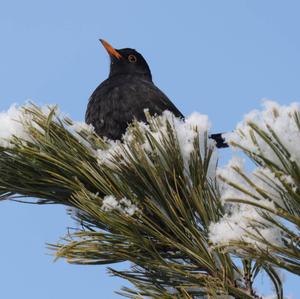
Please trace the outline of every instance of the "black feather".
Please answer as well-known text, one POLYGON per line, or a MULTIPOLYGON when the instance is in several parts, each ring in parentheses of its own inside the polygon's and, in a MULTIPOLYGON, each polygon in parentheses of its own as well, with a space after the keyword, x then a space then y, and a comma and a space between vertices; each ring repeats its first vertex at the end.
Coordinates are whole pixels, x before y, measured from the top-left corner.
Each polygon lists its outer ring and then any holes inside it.
POLYGON ((98 135, 107 137, 114 140, 121 139, 122 134, 124 134, 129 123, 135 118, 140 121, 146 121, 144 110, 148 108, 150 115, 160 115, 163 111, 168 110, 172 112, 177 117, 184 117, 181 113, 162 91, 161 91, 150 81, 131 74, 123 75, 123 74, 106 79, 93 93, 89 101, 86 113, 86 122, 93 124, 98 135))
MULTIPOLYGON (((184 118, 183 115, 161 90, 156 87, 152 81, 152 75, 149 67, 143 56, 133 49, 125 48, 127 49, 116 50, 122 57, 117 59, 114 55, 110 55, 111 60, 110 73, 109 78, 100 84, 93 93, 89 100, 85 117, 86 123, 91 124, 95 127, 96 133, 100 136, 105 136, 110 139, 115 140, 120 139, 125 132, 128 125, 135 118, 139 121, 146 121, 144 109, 148 109, 150 115, 161 115, 163 111, 168 110, 178 117, 184 118), (132 54, 136 59, 129 59, 132 54)), ((220 134, 215 134, 210 137, 215 139, 218 147, 226 147, 227 145, 220 134)))

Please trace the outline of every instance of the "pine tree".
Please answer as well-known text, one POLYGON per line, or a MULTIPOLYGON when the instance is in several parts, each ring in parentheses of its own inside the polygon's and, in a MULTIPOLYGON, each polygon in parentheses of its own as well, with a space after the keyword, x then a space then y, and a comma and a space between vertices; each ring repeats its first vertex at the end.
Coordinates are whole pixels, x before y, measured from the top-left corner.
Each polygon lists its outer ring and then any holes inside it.
POLYGON ((91 126, 76 122, 60 114, 55 107, 37 107, 33 103, 20 107, 11 107, 7 113, 0 114, 0 198, 28 201, 34 198, 38 204, 61 204, 67 206, 70 215, 82 225, 80 230, 70 231, 56 244, 48 244, 57 258, 65 258, 68 262, 77 264, 108 265, 125 261, 130 262, 131 267, 125 271, 117 271, 109 267, 110 274, 124 278, 133 284, 132 289, 124 288, 118 293, 129 298, 225 298, 248 299, 261 298, 259 293, 254 290, 253 283, 261 271, 265 271, 276 289, 276 298, 283 298, 282 283, 276 269, 281 267, 299 275, 299 166, 296 144, 292 139, 299 137, 300 125, 300 113, 298 107, 276 107, 269 104, 258 123, 249 117, 227 138, 233 147, 239 148, 256 163, 257 167, 253 174, 246 173, 239 160, 233 159, 228 166, 222 169, 218 168, 218 154, 213 141, 208 138, 209 122, 205 116, 194 113, 184 121, 167 112, 155 118, 148 115, 148 124, 133 122, 121 141, 114 142, 97 137, 91 126), (283 133, 283 120, 289 124, 283 133), (274 123, 265 125, 270 119, 274 123))

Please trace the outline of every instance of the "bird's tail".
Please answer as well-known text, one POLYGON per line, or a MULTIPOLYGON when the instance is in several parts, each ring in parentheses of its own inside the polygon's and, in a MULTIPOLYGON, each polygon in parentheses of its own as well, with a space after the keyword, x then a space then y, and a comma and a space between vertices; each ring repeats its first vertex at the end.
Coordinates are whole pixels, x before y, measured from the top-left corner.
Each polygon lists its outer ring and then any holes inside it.
POLYGON ((222 136, 223 133, 218 133, 214 134, 211 134, 209 137, 217 142, 216 143, 217 148, 225 148, 229 147, 228 142, 227 144, 225 140, 222 136))

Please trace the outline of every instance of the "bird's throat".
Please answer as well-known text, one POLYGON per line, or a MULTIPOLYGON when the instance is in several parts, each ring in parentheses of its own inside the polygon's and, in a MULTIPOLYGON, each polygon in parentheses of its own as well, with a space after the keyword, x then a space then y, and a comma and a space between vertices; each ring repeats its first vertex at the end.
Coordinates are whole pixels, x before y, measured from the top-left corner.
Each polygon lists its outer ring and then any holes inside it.
POLYGON ((130 79, 135 80, 143 80, 147 81, 152 82, 152 77, 150 73, 150 75, 145 73, 139 72, 129 73, 125 72, 123 73, 110 73, 109 75, 109 79, 115 79, 126 80, 130 79))

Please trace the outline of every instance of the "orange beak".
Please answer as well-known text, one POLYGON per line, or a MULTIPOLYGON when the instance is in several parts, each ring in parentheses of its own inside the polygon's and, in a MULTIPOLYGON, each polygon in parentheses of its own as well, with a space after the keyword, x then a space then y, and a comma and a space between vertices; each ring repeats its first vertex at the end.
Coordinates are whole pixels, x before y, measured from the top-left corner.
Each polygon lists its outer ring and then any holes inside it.
POLYGON ((118 60, 122 58, 121 54, 116 51, 117 50, 113 48, 109 43, 102 39, 100 39, 100 41, 108 53, 108 54, 113 56, 118 59, 118 60))

